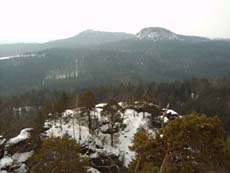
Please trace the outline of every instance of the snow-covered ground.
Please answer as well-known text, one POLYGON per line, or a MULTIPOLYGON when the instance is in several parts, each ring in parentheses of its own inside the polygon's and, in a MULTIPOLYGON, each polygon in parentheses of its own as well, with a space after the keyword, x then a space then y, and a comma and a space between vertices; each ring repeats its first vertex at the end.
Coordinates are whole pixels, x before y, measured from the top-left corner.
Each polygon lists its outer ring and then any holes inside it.
MULTIPOLYGON (((128 167, 128 165, 135 157, 135 153, 130 150, 128 146, 132 146, 135 133, 141 128, 142 129, 144 128, 154 135, 157 129, 150 128, 149 124, 151 116, 148 112, 142 112, 138 113, 133 109, 138 108, 142 105, 136 102, 135 108, 131 108, 120 101, 119 105, 124 108, 127 108, 121 114, 122 122, 119 122, 119 128, 118 132, 114 134, 114 146, 111 146, 111 136, 108 132, 109 119, 106 115, 102 115, 103 107, 108 104, 106 103, 97 104, 95 110, 90 112, 92 120, 94 125, 96 124, 94 131, 90 133, 88 127, 88 121, 87 116, 79 115, 80 108, 73 109, 69 109, 64 112, 61 117, 53 119, 51 112, 48 116, 49 117, 46 121, 44 125, 47 129, 42 136, 51 137, 58 137, 66 135, 70 136, 83 146, 86 146, 93 151, 89 156, 92 159, 98 158, 101 154, 109 155, 107 156, 113 155, 117 156, 124 165, 124 166, 128 167)), ((28 169, 27 165, 25 163, 29 157, 33 154, 33 151, 24 151, 20 153, 16 152, 10 155, 6 153, 2 159, 0 159, 0 173, 2 173, 2 169, 8 166, 15 165, 19 167, 15 172, 26 173, 28 169)), ((2 136, 0 136, 0 145, 4 144, 6 149, 19 143, 30 138, 33 129, 27 128, 21 131, 19 135, 6 141, 6 139, 2 136)), ((175 115, 179 114, 173 110, 169 109, 162 109, 166 114, 175 115)), ((97 169, 93 168, 89 168, 89 173, 100 173, 97 169)), ((164 123, 166 123, 170 120, 165 116, 164 119, 164 123)), ((163 116, 159 114, 159 119, 162 120, 163 116)))
MULTIPOLYGON (((119 156, 124 161, 124 165, 127 166, 135 157, 135 153, 129 150, 129 146, 131 146, 133 141, 134 134, 136 133, 139 128, 144 128, 150 131, 148 127, 148 113, 145 113, 145 118, 143 118, 143 113, 138 113, 131 109, 127 109, 123 114, 123 123, 125 126, 125 128, 120 130, 119 132, 114 134, 114 144, 113 148, 110 144, 110 134, 101 133, 107 128, 107 124, 103 125, 103 124, 92 134, 90 134, 87 124, 82 120, 79 121, 79 117, 74 110, 67 110, 65 111, 61 120, 47 120, 45 123, 45 127, 50 128, 46 131, 46 135, 50 137, 52 136, 56 137, 65 135, 66 134, 76 139, 76 141, 83 145, 83 144, 88 145, 92 148, 98 152, 93 154, 90 157, 94 157, 101 153, 112 154, 119 156), (99 149, 95 146, 100 146, 101 149, 99 149), (81 140, 80 138, 81 135, 81 140)), ((96 116, 99 122, 105 122, 105 118, 101 116, 102 107, 107 104, 100 104, 96 106, 96 112, 91 112, 92 116, 96 116)))
POLYGON ((5 60, 14 58, 27 57, 33 57, 37 55, 33 53, 29 54, 31 53, 27 54, 23 54, 17 55, 12 56, 0 57, 0 60, 5 60))
POLYGON ((12 156, 6 156, 1 159, 0 160, 0 173, 1 173, 1 168, 3 168, 7 166, 13 165, 20 164, 28 160, 28 159, 33 153, 33 151, 29 151, 31 152, 17 153, 16 153, 12 156))
POLYGON ((0 60, 4 60, 13 58, 15 56, 10 56, 6 57, 0 57, 0 60))

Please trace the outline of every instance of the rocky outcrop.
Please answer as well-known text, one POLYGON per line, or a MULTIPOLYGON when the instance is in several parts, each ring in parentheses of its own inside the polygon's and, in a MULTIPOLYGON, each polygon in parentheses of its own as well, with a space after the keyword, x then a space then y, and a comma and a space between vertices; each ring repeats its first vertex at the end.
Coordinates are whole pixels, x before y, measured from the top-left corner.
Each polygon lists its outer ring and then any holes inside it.
POLYGON ((28 171, 28 167, 26 164, 26 162, 31 155, 32 155, 33 151, 32 149, 33 147, 31 143, 31 135, 34 129, 30 128, 26 128, 26 129, 21 130, 20 134, 17 136, 6 141, 6 139, 1 136, 0 137, 0 172, 9 173, 7 172, 21 173, 25 173, 28 171))
POLYGON ((116 164, 119 163, 118 157, 114 155, 104 155, 102 154, 97 157, 93 158, 91 158, 91 166, 96 169, 100 171, 102 173, 119 173, 120 168, 118 167, 122 165, 116 164))
POLYGON ((142 29, 138 34, 137 32, 137 39, 142 40, 150 40, 154 41, 167 40, 178 40, 180 39, 177 34, 174 33, 166 29, 158 27, 148 27, 150 28, 146 28, 142 29))

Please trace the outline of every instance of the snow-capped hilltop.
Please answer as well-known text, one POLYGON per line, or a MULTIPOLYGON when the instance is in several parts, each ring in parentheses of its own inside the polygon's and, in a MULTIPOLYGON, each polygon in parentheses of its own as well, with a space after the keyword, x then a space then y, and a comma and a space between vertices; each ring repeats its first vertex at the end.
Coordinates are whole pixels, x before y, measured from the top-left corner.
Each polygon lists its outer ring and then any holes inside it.
POLYGON ((177 34, 167 29, 159 27, 146 27, 148 28, 144 28, 139 32, 137 33, 136 38, 139 40, 150 40, 155 42, 157 41, 166 40, 175 40, 188 42, 192 42, 194 43, 199 42, 210 41, 210 39, 204 37, 194 36, 189 36, 185 35, 177 34))
POLYGON ((165 40, 178 40, 180 39, 177 34, 174 33, 169 30, 165 29, 166 28, 156 27, 150 27, 142 29, 138 34, 137 32, 137 39, 142 40, 150 40, 154 41, 165 40))

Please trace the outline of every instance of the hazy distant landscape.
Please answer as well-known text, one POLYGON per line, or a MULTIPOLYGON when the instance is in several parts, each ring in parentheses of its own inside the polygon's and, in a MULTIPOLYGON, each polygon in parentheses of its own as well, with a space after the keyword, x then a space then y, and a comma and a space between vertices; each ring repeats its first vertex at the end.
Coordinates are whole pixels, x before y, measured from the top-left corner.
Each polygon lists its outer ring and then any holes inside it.
POLYGON ((0 32, 0 173, 230 173, 230 17, 230 0, 196 0, 192 1, 174 0, 161 0, 110 1, 70 0, 66 1, 44 0, 35 1, 27 0, 0 1, 0 19, 1 23, 0 32))
POLYGON ((118 33, 102 32, 90 30, 82 32, 76 36, 61 40, 52 41, 41 44, 28 44, 0 45, 0 52, 2 52, 0 64, 1 70, 1 77, 0 92, 2 95, 34 89, 42 89, 49 88, 58 89, 73 88, 77 86, 81 88, 92 87, 103 85, 136 84, 142 82, 160 81, 167 82, 175 80, 180 80, 196 78, 218 77, 227 77, 230 73, 230 62, 229 58, 230 54, 229 46, 230 42, 219 40, 211 40, 207 38, 180 35, 163 28, 152 27, 154 28, 145 28, 135 35, 124 33, 118 33))

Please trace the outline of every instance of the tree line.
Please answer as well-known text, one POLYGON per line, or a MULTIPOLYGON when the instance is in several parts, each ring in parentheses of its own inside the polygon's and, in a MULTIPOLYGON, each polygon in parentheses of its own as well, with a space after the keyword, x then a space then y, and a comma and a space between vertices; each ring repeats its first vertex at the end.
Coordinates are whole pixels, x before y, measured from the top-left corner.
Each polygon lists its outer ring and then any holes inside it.
MULTIPOLYGON (((152 99, 162 107, 166 107, 169 102, 171 108, 182 114, 188 114, 194 112, 204 113, 211 116, 217 115, 221 120, 228 136, 230 133, 230 118, 229 114, 230 110, 230 78, 211 78, 207 79, 197 79, 178 81, 167 83, 160 83, 154 82, 146 83, 140 82, 136 84, 126 84, 115 86, 107 86, 84 88, 77 88, 74 90, 34 90, 13 96, 0 97, 0 106, 1 110, 0 115, 0 123, 2 124, 7 120, 9 124, 16 124, 17 120, 12 112, 12 108, 16 108, 26 106, 32 106, 38 109, 50 107, 54 107, 56 101, 64 95, 65 108, 75 108, 77 98, 86 90, 92 90, 96 96, 96 103, 105 102, 113 98, 122 101, 137 100, 146 96, 152 99)), ((26 120, 32 119, 36 116, 33 112, 34 116, 26 117, 26 120)), ((4 133, 4 126, 0 126, 0 132, 4 133)), ((22 115, 21 117, 22 121, 25 119, 22 115)))

